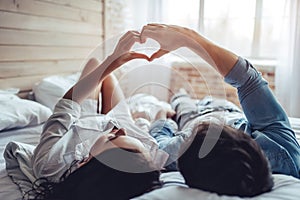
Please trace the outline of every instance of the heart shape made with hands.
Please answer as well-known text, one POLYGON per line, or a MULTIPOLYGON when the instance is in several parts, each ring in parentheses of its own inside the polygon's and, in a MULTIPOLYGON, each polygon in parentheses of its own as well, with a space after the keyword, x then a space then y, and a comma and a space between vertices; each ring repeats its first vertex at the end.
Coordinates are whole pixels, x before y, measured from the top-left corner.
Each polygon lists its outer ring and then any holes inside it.
POLYGON ((156 40, 149 38, 148 38, 145 43, 137 42, 132 46, 131 51, 135 51, 133 52, 138 53, 146 55, 148 57, 148 61, 150 62, 154 60, 154 59, 158 57, 156 56, 159 51, 161 51, 160 46, 160 45, 156 40))

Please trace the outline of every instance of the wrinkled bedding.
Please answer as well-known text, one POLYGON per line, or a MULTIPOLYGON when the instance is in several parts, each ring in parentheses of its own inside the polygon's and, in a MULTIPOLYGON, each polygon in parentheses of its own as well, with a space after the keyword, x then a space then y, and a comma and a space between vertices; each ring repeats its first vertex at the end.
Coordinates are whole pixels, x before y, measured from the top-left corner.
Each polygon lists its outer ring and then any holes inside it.
MULTIPOLYGON (((300 200, 300 180, 294 178, 289 176, 281 175, 274 175, 275 185, 273 191, 253 198, 244 198, 223 196, 219 196, 216 194, 194 189, 191 189, 186 186, 182 177, 178 172, 171 172, 169 173, 162 174, 161 178, 165 183, 163 188, 155 190, 134 199, 144 200, 155 199, 183 199, 187 200, 192 199, 208 199, 213 200, 242 199, 278 200, 284 199, 291 200, 300 200)), ((38 143, 40 134, 42 130, 42 124, 38 125, 23 128, 4 131, 0 132, 0 200, 18 200, 23 198, 17 185, 12 182, 5 169, 5 164, 3 156, 3 152, 7 143, 11 141, 15 141, 35 145, 38 143)), ((128 103, 131 111, 135 118, 138 119, 142 116, 148 116, 145 123, 145 120, 142 125, 147 126, 147 121, 151 121, 159 107, 165 106, 166 107, 171 106, 167 103, 159 100, 152 96, 143 94, 140 94, 128 99, 128 103)), ((295 118, 291 118, 291 123, 299 141, 300 138, 300 119, 295 118)))

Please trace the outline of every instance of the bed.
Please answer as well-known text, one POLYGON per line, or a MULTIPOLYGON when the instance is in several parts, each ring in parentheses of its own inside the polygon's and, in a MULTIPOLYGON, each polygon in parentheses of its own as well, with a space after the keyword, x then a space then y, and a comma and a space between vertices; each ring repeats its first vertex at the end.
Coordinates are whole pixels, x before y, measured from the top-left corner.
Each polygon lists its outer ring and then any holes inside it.
MULTIPOLYGON (((5 147, 8 142, 13 141, 21 142, 34 145, 38 143, 40 134, 42 130, 43 124, 47 118, 51 115, 54 105, 63 94, 78 78, 78 73, 67 77, 57 76, 47 77, 33 87, 34 100, 21 99, 15 95, 16 90, 8 90, 0 92, 0 97, 2 113, 1 117, 0 138, 0 200, 18 200, 23 198, 17 185, 12 182, 5 169, 5 164, 3 156, 3 152, 5 147)), ((220 196, 214 193, 188 188, 184 183, 183 177, 177 172, 169 172, 161 175, 161 179, 167 183, 161 188, 142 195, 133 199, 139 200, 160 199, 206 199, 215 200, 238 199, 283 200, 281 199, 292 200, 300 200, 300 180, 286 175, 274 175, 275 185, 272 191, 252 198, 244 198, 224 196, 220 196)), ((145 109, 144 111, 149 112, 150 107, 158 104, 168 106, 167 102, 160 101, 153 96, 145 94, 136 97, 134 103, 129 102, 131 111, 145 109)), ((291 124, 300 142, 300 119, 294 118, 290 118, 291 124)))

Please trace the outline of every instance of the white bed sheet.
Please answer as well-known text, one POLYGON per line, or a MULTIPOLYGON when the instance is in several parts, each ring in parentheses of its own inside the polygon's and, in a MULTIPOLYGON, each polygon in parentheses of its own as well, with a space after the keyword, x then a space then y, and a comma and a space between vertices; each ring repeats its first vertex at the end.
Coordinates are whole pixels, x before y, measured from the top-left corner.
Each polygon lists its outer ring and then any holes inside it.
POLYGON ((291 125, 291 126, 293 129, 296 135, 296 137, 299 143, 300 143, 300 118, 289 118, 291 125))
POLYGON ((25 128, 12 130, 8 131, 0 132, 0 154, 1 152, 0 161, 0 200, 18 200, 22 199, 21 193, 17 185, 12 182, 5 169, 5 162, 3 156, 3 154, 6 144, 12 141, 24 142, 24 143, 36 145, 38 143, 40 134, 42 130, 42 125, 36 125, 38 126, 27 127, 25 128))
MULTIPOLYGON (((175 200, 235 200, 300 200, 300 180, 289 176, 283 175, 273 175, 275 184, 272 191, 255 197, 249 198, 242 198, 234 196, 220 196, 216 194, 196 189, 193 189, 178 185, 176 186, 167 186, 150 192, 134 199, 135 200, 168 200, 166 199, 175 200)), ((167 181, 180 181, 182 176, 176 172, 171 172, 162 176, 163 179, 167 181)))
MULTIPOLYGON (((10 131, 0 132, 0 154, 1 152, 0 161, 0 200, 18 200, 22 199, 22 197, 18 187, 11 180, 7 175, 5 168, 5 164, 3 156, 3 152, 5 147, 8 142, 13 141, 17 141, 35 145, 38 143, 40 134, 42 129, 42 124, 37 126, 29 127, 10 131)), ((150 200, 155 199, 160 200, 171 199, 178 200, 184 199, 186 200, 193 199, 226 200, 230 199, 234 199, 241 200, 242 198, 235 197, 221 196, 216 195, 216 194, 194 189, 190 189, 182 186, 168 186, 148 193, 134 199, 141 200, 150 200)), ((300 200, 300 180, 288 176, 282 175, 274 175, 275 186, 273 191, 253 198, 245 198, 243 199, 272 200, 280 200, 284 199, 289 200, 300 200)), ((168 181, 181 181, 183 180, 181 175, 177 173, 166 173, 168 174, 163 174, 161 178, 168 181)), ((297 134, 300 129, 300 119, 292 119, 291 121, 294 129, 295 129, 297 134)))

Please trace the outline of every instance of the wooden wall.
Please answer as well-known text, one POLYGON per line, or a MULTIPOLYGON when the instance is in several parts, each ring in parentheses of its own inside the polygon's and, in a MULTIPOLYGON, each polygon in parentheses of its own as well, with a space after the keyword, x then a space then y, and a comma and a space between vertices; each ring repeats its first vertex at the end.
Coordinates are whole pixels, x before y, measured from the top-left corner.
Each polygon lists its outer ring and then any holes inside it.
POLYGON ((0 0, 0 89, 12 87, 21 88, 22 92, 30 90, 35 82, 46 76, 54 74, 66 74, 75 72, 82 69, 81 63, 95 47, 102 42, 104 37, 103 32, 103 5, 104 0, 0 0))

